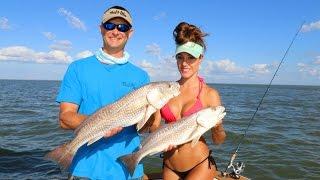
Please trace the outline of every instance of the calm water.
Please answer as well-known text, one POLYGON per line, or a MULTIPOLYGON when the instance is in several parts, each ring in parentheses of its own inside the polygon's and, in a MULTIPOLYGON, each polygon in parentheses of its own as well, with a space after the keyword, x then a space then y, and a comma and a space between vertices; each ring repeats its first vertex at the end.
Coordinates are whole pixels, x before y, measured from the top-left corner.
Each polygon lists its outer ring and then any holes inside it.
MULTIPOLYGON (((272 86, 249 130, 247 137, 241 146, 239 152, 238 160, 245 162, 246 166, 244 175, 253 179, 320 179, 320 87, 304 86, 272 86)), ((24 81, 0 80, 0 179, 66 179, 66 173, 61 171, 54 163, 43 159, 44 154, 53 148, 72 138, 71 131, 61 130, 58 126, 58 105, 55 101, 60 82, 56 81, 24 81)), ((225 143, 219 146, 213 145, 209 137, 206 138, 213 152, 219 168, 224 169, 242 134, 248 123, 266 88, 266 85, 231 85, 215 84, 214 86, 220 93, 227 112, 224 122, 228 137, 225 143)), ((147 172, 160 170, 161 160, 157 155, 143 160, 147 172)))

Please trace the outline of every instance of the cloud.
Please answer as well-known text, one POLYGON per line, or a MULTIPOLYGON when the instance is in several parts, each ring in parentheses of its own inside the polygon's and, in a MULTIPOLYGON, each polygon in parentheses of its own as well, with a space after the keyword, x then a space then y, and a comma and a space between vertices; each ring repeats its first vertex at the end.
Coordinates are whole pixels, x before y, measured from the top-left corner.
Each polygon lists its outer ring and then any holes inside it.
POLYGON ((41 63, 70 63, 72 60, 71 56, 69 56, 66 52, 58 50, 54 50, 47 53, 41 53, 43 52, 37 53, 36 60, 36 62, 41 63))
POLYGON ((311 22, 310 24, 306 24, 302 26, 302 30, 300 31, 305 32, 309 32, 315 30, 320 30, 320 20, 316 22, 311 22))
MULTIPOLYGON (((274 62, 269 64, 265 63, 259 64, 254 64, 247 67, 243 67, 237 64, 236 61, 227 58, 225 59, 214 60, 208 59, 204 59, 199 70, 199 75, 205 78, 209 82, 225 82, 234 83, 234 79, 236 79, 240 82, 254 82, 260 78, 265 76, 260 76, 266 74, 267 74, 274 70, 278 66, 279 62, 274 62)), ((161 49, 158 44, 153 43, 153 44, 146 46, 146 53, 154 55, 159 58, 149 59, 143 59, 137 64, 149 73, 152 81, 163 80, 177 80, 180 76, 178 71, 175 57, 173 55, 169 55, 163 56, 161 53, 161 49)), ((319 63, 320 56, 314 63, 319 63)))
POLYGON ((309 65, 308 65, 304 63, 299 63, 297 64, 298 70, 299 72, 304 73, 309 71, 308 68, 309 70, 309 65))
POLYGON ((266 74, 270 72, 270 67, 271 69, 272 65, 264 64, 255 64, 250 67, 250 71, 257 74, 266 74))
POLYGON ((42 32, 43 35, 49 40, 53 41, 53 44, 52 44, 48 47, 53 50, 67 51, 71 49, 72 47, 72 42, 68 40, 54 40, 56 39, 56 35, 54 33, 50 32, 42 32))
POLYGON ((156 67, 150 62, 146 60, 142 60, 140 64, 139 65, 140 67, 147 71, 149 75, 151 78, 155 78, 156 77, 158 73, 157 74, 158 70, 157 72, 158 67, 156 67))
POLYGON ((149 54, 159 57, 161 52, 161 50, 158 44, 154 43, 146 46, 146 51, 144 51, 148 54, 149 54))
POLYGON ((90 51, 88 50, 84 50, 86 51, 83 51, 77 54, 76 57, 78 59, 85 58, 93 55, 94 54, 90 51))
POLYGON ((320 65, 320 56, 317 56, 315 62, 314 60, 314 64, 320 65))
POLYGON ((87 28, 86 27, 84 23, 77 17, 70 12, 63 8, 60 8, 58 11, 59 14, 65 17, 68 23, 73 27, 81 30, 86 31, 87 28))
POLYGON ((55 35, 54 33, 50 32, 42 32, 43 35, 49 40, 54 40, 56 36, 55 35))
POLYGON ((3 17, 1 17, 0 20, 0 29, 7 30, 9 30, 11 28, 9 24, 9 20, 7 18, 3 17))
POLYGON ((156 21, 166 18, 167 15, 166 12, 162 12, 158 14, 153 17, 154 20, 156 21))
POLYGON ((165 56, 155 61, 149 60, 142 60, 138 65, 148 72, 152 80, 160 81, 163 80, 175 80, 179 77, 179 73, 176 66, 176 62, 175 58, 172 57, 174 56, 165 56))
POLYGON ((140 64, 142 68, 150 69, 154 69, 154 68, 153 64, 149 62, 146 60, 142 60, 141 64, 140 64))
POLYGON ((58 40, 56 41, 51 45, 50 46, 51 49, 56 50, 66 51, 72 48, 72 43, 70 41, 66 40, 58 40))
POLYGON ((63 51, 55 50, 47 52, 37 52, 32 49, 29 48, 24 46, 10 46, 12 47, 8 47, 0 49, 0 61, 16 61, 25 62, 46 63, 70 63, 72 59, 67 53, 63 51))
POLYGON ((307 64, 305 63, 298 63, 297 65, 299 72, 316 77, 320 79, 320 56, 317 56, 315 60, 312 62, 307 64))
POLYGON ((214 70, 221 72, 231 73, 238 74, 244 73, 246 70, 243 68, 236 65, 235 62, 232 61, 228 59, 221 59, 223 60, 213 61, 208 61, 208 66, 211 71, 214 70))

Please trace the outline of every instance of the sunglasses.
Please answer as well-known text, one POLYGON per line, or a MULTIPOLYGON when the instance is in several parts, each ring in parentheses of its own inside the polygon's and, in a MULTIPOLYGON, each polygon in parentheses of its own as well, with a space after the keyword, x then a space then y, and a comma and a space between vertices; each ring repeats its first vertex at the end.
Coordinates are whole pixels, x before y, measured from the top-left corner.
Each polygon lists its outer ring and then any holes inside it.
POLYGON ((116 24, 109 22, 107 22, 103 24, 103 27, 107 30, 112 30, 116 28, 117 28, 118 31, 123 32, 128 32, 126 31, 130 30, 131 26, 126 24, 116 24))

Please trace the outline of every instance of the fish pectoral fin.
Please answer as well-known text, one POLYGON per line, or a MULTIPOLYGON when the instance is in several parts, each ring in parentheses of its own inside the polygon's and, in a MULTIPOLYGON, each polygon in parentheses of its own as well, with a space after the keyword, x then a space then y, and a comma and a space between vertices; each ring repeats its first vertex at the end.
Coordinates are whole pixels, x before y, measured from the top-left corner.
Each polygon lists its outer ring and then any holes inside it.
POLYGON ((196 118, 197 125, 198 125, 194 130, 192 134, 190 135, 192 138, 193 134, 195 136, 192 140, 191 145, 191 147, 194 147, 197 143, 199 140, 202 134, 200 134, 198 133, 204 131, 205 133, 204 129, 206 129, 206 123, 201 119, 199 115, 196 118))
POLYGON ((191 147, 193 148, 197 143, 199 140, 201 136, 202 135, 199 135, 194 138, 193 139, 191 143, 191 147))
POLYGON ((154 89, 149 92, 148 93, 146 97, 149 104, 153 106, 154 108, 159 109, 162 107, 161 104, 161 93, 158 89, 154 89))
POLYGON ((87 146, 89 146, 100 139, 102 137, 95 137, 95 138, 90 140, 89 142, 88 140, 87 146))
POLYGON ((197 124, 201 127, 206 127, 207 125, 207 123, 205 121, 209 120, 207 119, 202 118, 198 115, 196 118, 196 120, 197 124))
POLYGON ((137 131, 139 131, 145 124, 148 120, 151 115, 155 112, 156 112, 156 108, 152 107, 154 106, 148 105, 147 104, 147 109, 146 107, 145 114, 143 120, 139 121, 136 126, 137 131))

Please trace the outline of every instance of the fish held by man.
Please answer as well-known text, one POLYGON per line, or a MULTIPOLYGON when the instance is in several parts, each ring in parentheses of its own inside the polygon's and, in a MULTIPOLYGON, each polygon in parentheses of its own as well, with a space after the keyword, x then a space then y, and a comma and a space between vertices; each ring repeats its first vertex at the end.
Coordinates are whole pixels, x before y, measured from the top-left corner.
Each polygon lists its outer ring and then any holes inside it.
POLYGON ((127 155, 119 157, 119 158, 128 169, 131 174, 133 173, 137 164, 146 156, 155 154, 161 152, 165 149, 170 145, 180 145, 190 141, 192 141, 191 146, 192 147, 197 143, 200 138, 205 132, 219 124, 223 118, 226 114, 224 106, 217 106, 216 108, 212 107, 206 108, 180 120, 178 122, 166 124, 161 127, 154 132, 149 135, 141 144, 141 148, 137 152, 127 155))
POLYGON ((74 132, 75 136, 71 141, 60 146, 47 154, 46 154, 45 158, 55 161, 65 169, 68 168, 75 154, 80 147, 85 144, 88 146, 99 140, 110 130, 117 127, 127 127, 136 124, 137 130, 141 129, 151 115, 167 103, 172 98, 179 95, 180 85, 176 82, 152 82, 128 94, 119 100, 98 110, 79 125, 79 126, 74 132))

